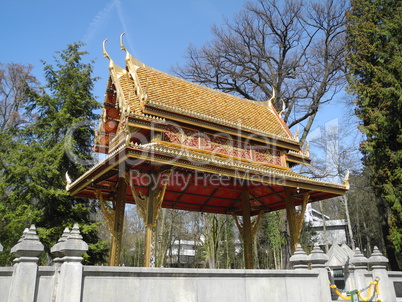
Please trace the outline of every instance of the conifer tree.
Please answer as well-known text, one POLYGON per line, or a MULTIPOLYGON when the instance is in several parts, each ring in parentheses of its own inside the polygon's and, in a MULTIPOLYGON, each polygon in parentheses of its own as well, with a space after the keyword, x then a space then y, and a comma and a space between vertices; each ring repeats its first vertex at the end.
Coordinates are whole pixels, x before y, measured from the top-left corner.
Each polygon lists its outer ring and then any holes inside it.
POLYGON ((373 170, 372 184, 380 201, 379 211, 383 219, 382 226, 388 256, 392 269, 398 269, 398 257, 402 251, 402 208, 401 204, 402 196, 402 133, 401 129, 402 99, 402 2, 398 0, 351 0, 351 10, 348 15, 348 44, 349 52, 347 61, 350 75, 349 80, 351 92, 355 94, 357 107, 356 113, 361 120, 360 130, 365 134, 365 142, 361 145, 364 156, 364 164, 373 170))
MULTIPOLYGON (((26 227, 31 223, 35 223, 40 237, 48 251, 61 235, 65 227, 71 227, 75 222, 79 223, 85 239, 90 246, 86 261, 90 263, 102 262, 105 252, 105 243, 99 241, 97 233, 97 226, 92 215, 95 211, 95 203, 91 200, 72 197, 66 192, 66 171, 73 180, 84 173, 88 168, 85 164, 91 161, 92 128, 89 124, 99 117, 94 113, 99 106, 92 93, 93 88, 96 78, 92 77, 93 62, 83 63, 83 56, 87 53, 79 49, 84 45, 80 43, 70 44, 65 50, 56 53, 54 65, 44 62, 45 78, 47 82, 46 92, 32 99, 27 105, 27 112, 38 116, 35 121, 24 129, 19 141, 13 140, 14 147, 8 150, 9 154, 5 160, 5 165, 0 182, 0 188, 6 191, 3 197, 2 204, 13 202, 16 209, 28 209, 32 215, 25 216, 24 220, 17 224, 17 228, 26 227)), ((6 221, 6 226, 16 222, 16 217, 6 221)), ((3 207, 4 212, 0 215, 9 214, 3 207)))

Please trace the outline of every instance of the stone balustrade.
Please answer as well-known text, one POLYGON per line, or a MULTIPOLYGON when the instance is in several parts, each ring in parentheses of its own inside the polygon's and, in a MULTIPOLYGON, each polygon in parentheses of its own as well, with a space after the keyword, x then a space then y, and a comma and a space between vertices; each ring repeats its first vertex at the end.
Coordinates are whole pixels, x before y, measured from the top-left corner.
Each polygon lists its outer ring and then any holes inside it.
MULTIPOLYGON (((38 266, 38 260, 44 248, 38 236, 34 225, 25 230, 21 238, 11 251, 15 258, 13 267, 0 267, 0 302, 13 301, 69 302, 136 301, 185 301, 191 302, 218 301, 222 302, 231 301, 275 301, 320 302, 331 301, 339 297, 332 295, 329 286, 331 279, 331 270, 327 267, 328 257, 316 243, 309 256, 299 245, 290 259, 293 270, 198 269, 146 268, 93 266, 82 266, 83 255, 88 249, 88 243, 84 242, 76 223, 71 230, 66 228, 58 241, 51 249, 53 264, 49 266, 38 266)), ((355 250, 348 266, 344 268, 347 272, 346 277, 346 290, 362 289, 378 278, 379 295, 374 292, 368 301, 402 301, 402 295, 399 291, 402 285, 402 272, 387 272, 388 259, 375 247, 370 257, 366 259, 359 249, 355 250)), ((0 244, 0 253, 3 248, 0 244)))

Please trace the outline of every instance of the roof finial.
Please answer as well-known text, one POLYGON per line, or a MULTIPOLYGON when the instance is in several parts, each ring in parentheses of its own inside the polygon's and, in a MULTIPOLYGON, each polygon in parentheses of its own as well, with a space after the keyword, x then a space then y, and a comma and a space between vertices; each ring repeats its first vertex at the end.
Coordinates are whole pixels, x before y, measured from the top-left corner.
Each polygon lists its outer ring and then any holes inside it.
POLYGON ((309 141, 306 141, 305 148, 305 150, 303 152, 305 156, 309 156, 309 149, 310 145, 309 147, 309 141))
POLYGON ((285 111, 286 107, 285 103, 283 99, 281 99, 282 101, 282 109, 280 113, 279 112, 280 117, 285 111))
POLYGON ((275 99, 276 95, 275 89, 273 86, 272 91, 272 96, 267 102, 267 106, 270 107, 272 106, 272 101, 275 99))
POLYGON ((109 59, 109 69, 112 70, 114 66, 114 62, 113 61, 109 55, 106 50, 106 42, 108 39, 106 38, 103 42, 103 53, 104 57, 105 57, 109 59))
POLYGON ((346 171, 346 174, 343 181, 344 181, 345 185, 347 188, 348 189, 350 188, 349 179, 350 172, 348 168, 346 171))
POLYGON ((125 32, 123 32, 120 36, 120 46, 121 50, 127 51, 123 43, 123 37, 125 34, 125 32))
POLYGON ((70 187, 72 182, 70 177, 69 176, 68 172, 67 170, 65 174, 66 180, 66 190, 68 191, 70 187))
POLYGON ((123 37, 125 34, 125 32, 123 32, 120 36, 120 46, 121 50, 125 51, 126 55, 125 60, 126 62, 130 61, 130 55, 126 48, 125 47, 123 43, 123 37))
POLYGON ((125 73, 125 69, 123 69, 114 63, 114 62, 106 50, 106 42, 108 39, 106 38, 103 42, 103 53, 104 57, 108 58, 109 60, 109 70, 116 72, 120 74, 124 74, 125 73))
POLYGON ((106 50, 106 45, 105 47, 106 42, 108 39, 107 37, 103 42, 103 53, 104 57, 107 57, 110 61, 110 57, 106 50))
POLYGON ((297 125, 296 130, 294 135, 294 139, 297 141, 299 141, 298 134, 299 136, 299 125, 297 125))

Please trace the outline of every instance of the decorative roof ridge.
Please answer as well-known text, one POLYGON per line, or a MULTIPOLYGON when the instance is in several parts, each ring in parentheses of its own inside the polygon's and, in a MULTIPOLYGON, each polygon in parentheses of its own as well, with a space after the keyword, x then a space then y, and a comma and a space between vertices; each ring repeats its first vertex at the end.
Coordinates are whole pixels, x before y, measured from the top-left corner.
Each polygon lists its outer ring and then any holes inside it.
POLYGON ((281 115, 284 110, 284 108, 279 114, 272 103, 271 104, 272 111, 281 125, 282 127, 288 135, 290 139, 295 141, 298 142, 299 142, 299 139, 294 136, 290 130, 290 129, 287 125, 283 119, 281 115))
POLYGON ((146 120, 151 121, 156 121, 154 120, 161 122, 166 122, 166 119, 162 117, 155 116, 153 115, 145 114, 141 112, 141 114, 138 114, 132 111, 131 111, 129 116, 130 118, 134 118, 146 120))
POLYGON ((106 41, 109 39, 105 39, 103 42, 103 53, 104 57, 108 58, 109 62, 110 77, 111 77, 115 85, 116 90, 117 94, 117 107, 123 109, 126 107, 124 93, 121 87, 120 79, 123 75, 128 74, 126 70, 115 63, 107 52, 105 47, 106 41))
POLYGON ((138 77, 136 72, 138 68, 142 67, 148 69, 152 69, 152 68, 146 65, 132 56, 128 51, 124 45, 123 41, 123 37, 125 33, 120 34, 120 46, 121 50, 125 51, 126 55, 125 59, 126 65, 126 69, 130 75, 134 83, 135 88, 135 92, 139 99, 140 105, 141 106, 143 112, 144 105, 147 101, 147 92, 142 89, 139 78, 138 77))
POLYGON ((302 149, 298 151, 290 150, 287 152, 290 154, 292 154, 296 156, 309 157, 309 151, 307 150, 302 150, 302 149))

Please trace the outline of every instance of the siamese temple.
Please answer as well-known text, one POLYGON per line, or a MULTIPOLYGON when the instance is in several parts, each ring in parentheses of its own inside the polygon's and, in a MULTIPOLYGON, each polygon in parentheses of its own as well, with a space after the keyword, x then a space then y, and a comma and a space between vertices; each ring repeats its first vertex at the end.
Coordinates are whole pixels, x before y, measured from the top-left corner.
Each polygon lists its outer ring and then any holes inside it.
POLYGON ((344 185, 317 180, 297 173, 291 169, 296 165, 310 163, 308 150, 303 150, 298 140, 297 134, 293 135, 272 104, 272 99, 265 102, 252 101, 187 81, 152 68, 135 59, 124 47, 121 36, 120 44, 125 53, 125 69, 116 65, 105 49, 105 41, 103 47, 104 54, 109 60, 109 73, 99 130, 95 131, 94 151, 106 154, 105 158, 73 182, 68 184, 67 189, 71 195, 98 200, 112 237, 109 265, 119 265, 122 235, 126 203, 135 204, 145 225, 144 267, 155 266, 155 253, 154 234, 160 208, 233 215, 244 243, 245 268, 252 268, 252 239, 256 232, 262 214, 268 212, 286 209, 292 252, 294 252, 299 239, 307 203, 344 195, 349 188, 348 179, 344 185))

